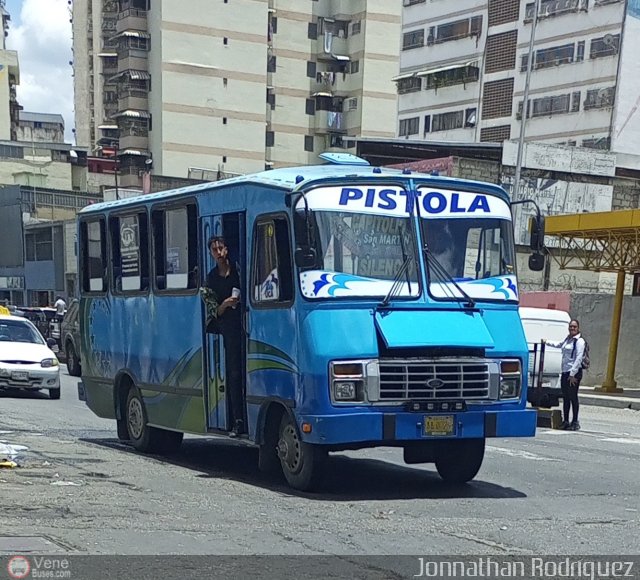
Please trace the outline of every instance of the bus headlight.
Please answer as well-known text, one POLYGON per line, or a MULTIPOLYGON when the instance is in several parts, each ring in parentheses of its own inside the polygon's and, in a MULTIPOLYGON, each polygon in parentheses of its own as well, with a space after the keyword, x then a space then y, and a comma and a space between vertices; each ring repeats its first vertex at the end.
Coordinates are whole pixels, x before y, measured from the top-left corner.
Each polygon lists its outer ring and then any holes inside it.
POLYGON ((331 361, 330 366, 330 395, 333 403, 362 403, 370 400, 370 393, 375 389, 379 389, 379 376, 377 360, 359 360, 355 361, 331 361))
POLYGON ((501 400, 512 399, 519 399, 521 391, 522 380, 521 365, 520 360, 503 360, 501 363, 500 390, 499 397, 501 400))

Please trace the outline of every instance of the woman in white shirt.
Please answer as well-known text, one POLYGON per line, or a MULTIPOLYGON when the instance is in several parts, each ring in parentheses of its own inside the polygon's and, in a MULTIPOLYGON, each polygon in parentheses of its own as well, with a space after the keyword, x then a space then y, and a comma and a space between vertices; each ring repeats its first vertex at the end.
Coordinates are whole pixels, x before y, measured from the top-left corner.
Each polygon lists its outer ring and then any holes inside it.
POLYGON ((550 346, 562 349, 561 387, 563 399, 563 414, 564 420, 561 429, 578 431, 580 427, 578 420, 579 405, 578 392, 583 373, 582 365, 585 349, 585 340, 580 336, 579 321, 571 320, 568 328, 569 334, 562 342, 544 341, 550 346), (571 407, 573 411, 573 420, 569 423, 569 413, 571 407))

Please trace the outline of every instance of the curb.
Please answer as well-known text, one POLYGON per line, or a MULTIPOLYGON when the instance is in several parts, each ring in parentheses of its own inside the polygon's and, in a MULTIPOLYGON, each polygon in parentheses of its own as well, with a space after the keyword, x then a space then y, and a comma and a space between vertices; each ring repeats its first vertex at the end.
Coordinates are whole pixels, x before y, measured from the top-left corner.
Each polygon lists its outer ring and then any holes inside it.
POLYGON ((602 395, 597 395, 579 394, 579 402, 584 405, 605 407, 623 409, 629 409, 637 411, 640 411, 640 400, 633 399, 625 397, 618 397, 602 395))

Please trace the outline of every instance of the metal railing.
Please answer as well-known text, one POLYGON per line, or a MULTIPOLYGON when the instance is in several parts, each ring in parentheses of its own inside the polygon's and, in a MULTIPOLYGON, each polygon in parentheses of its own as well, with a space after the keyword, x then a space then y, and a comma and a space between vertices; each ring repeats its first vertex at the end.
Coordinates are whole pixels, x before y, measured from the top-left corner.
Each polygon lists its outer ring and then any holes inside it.
POLYGON ((53 207, 63 209, 79 210, 91 204, 103 201, 103 196, 99 194, 75 193, 53 190, 48 190, 26 186, 21 186, 20 190, 21 194, 21 200, 32 212, 36 211, 38 207, 53 207))

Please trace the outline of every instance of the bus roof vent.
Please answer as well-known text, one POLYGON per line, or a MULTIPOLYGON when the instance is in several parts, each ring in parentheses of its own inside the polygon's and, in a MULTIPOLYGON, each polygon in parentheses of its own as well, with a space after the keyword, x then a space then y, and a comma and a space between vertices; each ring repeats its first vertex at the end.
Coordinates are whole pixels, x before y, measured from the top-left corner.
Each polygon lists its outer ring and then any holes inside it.
POLYGON ((324 152, 319 155, 320 158, 329 163, 337 165, 364 166, 370 166, 369 162, 357 156, 347 153, 324 152))

